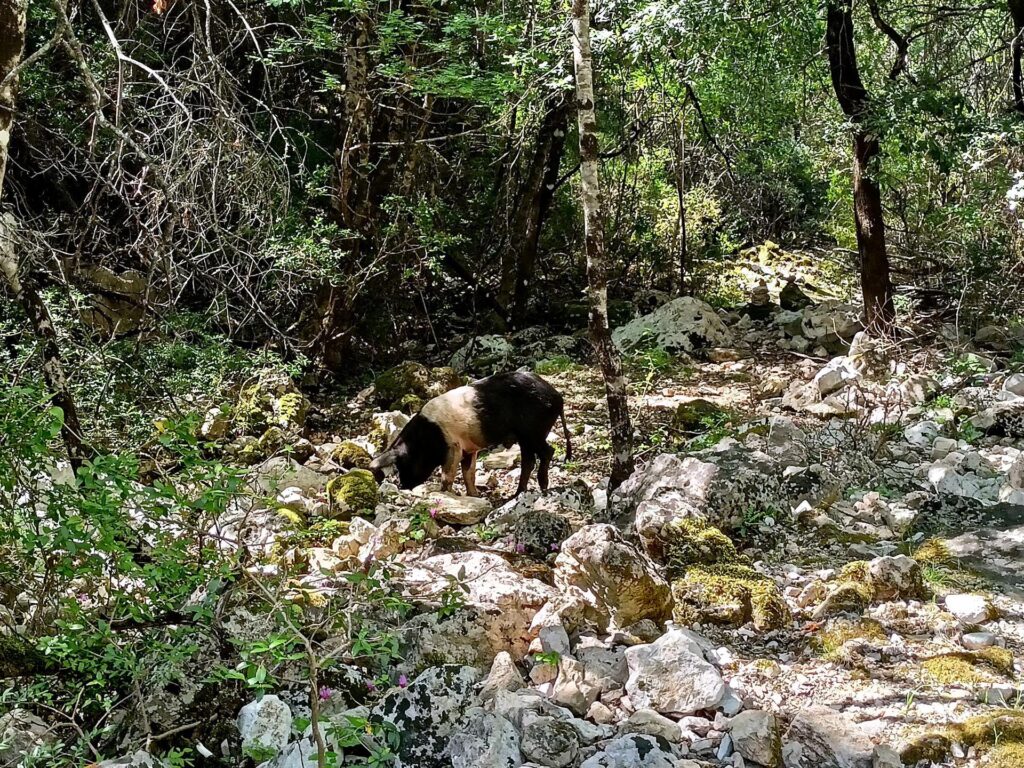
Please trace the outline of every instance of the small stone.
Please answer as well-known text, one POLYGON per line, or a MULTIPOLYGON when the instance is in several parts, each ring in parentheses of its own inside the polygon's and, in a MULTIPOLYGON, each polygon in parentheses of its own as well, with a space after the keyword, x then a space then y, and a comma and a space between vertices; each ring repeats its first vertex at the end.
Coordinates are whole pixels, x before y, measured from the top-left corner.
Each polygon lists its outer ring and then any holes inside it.
POLYGON ((587 713, 586 717, 598 724, 610 725, 615 723, 616 719, 614 712, 604 703, 597 701, 592 704, 587 713))
POLYGON ((975 632, 964 634, 961 638, 961 643, 963 647, 969 650, 978 650, 999 645, 999 636, 991 632, 975 632))
POLYGON ((989 600, 983 596, 974 594, 955 594, 946 596, 945 601, 946 610, 962 622, 969 625, 982 624, 996 618, 996 612, 989 600))

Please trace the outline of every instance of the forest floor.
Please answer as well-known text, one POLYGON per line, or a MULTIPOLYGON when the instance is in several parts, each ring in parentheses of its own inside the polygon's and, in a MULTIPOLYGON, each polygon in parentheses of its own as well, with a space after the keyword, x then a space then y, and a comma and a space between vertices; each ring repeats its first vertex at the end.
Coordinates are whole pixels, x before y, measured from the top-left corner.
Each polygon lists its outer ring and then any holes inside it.
MULTIPOLYGON (((231 402, 209 408, 198 434, 225 464, 244 470, 247 489, 197 529, 198 503, 180 517, 156 521, 223 552, 222 575, 188 599, 209 624, 183 625, 187 645, 162 624, 138 630, 139 670, 110 723, 125 758, 101 766, 204 766, 300 768, 317 764, 316 721, 330 753, 381 767, 697 768, 701 766, 884 768, 902 764, 1014 768, 1024 763, 1024 377, 1014 329, 988 327, 969 335, 922 317, 899 343, 882 344, 859 333, 858 309, 835 298, 778 297, 786 282, 775 280, 766 301, 719 310, 691 298, 673 299, 617 331, 630 382, 637 471, 621 488, 607 492, 610 446, 603 385, 581 338, 531 330, 470 340, 454 354, 396 366, 361 392, 304 394, 284 372, 266 369, 230 393, 231 402), (477 476, 483 499, 440 493, 437 478, 409 492, 364 470, 423 401, 465 380, 520 366, 538 372, 563 393, 573 448, 570 462, 558 427, 549 437, 556 450, 549 493, 514 496, 519 474, 517 447, 482 453, 477 476)), ((78 723, 77 709, 57 720, 58 702, 12 686, 3 696, 20 707, 0 717, 0 766, 35 752, 44 766, 60 722, 78 723)), ((5 607, 11 624, 38 612, 28 591, 5 607)), ((82 580, 69 582, 82 612, 99 602, 82 580)), ((98 723, 90 738, 108 738, 98 723)))

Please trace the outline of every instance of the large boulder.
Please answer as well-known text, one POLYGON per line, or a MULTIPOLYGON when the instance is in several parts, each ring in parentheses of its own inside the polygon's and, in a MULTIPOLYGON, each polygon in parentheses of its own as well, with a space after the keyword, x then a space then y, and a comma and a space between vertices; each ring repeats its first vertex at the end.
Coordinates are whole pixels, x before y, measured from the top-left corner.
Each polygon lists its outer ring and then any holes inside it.
POLYGON ((353 469, 346 473, 332 478, 326 487, 332 517, 342 519, 350 518, 357 514, 373 514, 379 500, 379 492, 378 485, 372 473, 366 469, 353 469))
POLYGON ((629 672, 626 689, 633 707, 652 709, 663 714, 689 715, 701 710, 714 708, 721 700, 727 688, 718 670, 704 659, 703 650, 691 634, 679 629, 673 629, 651 644, 633 646, 625 651, 629 672))
POLYGON ((790 337, 806 339, 809 346, 824 346, 831 353, 846 352, 854 336, 864 328, 860 315, 860 308, 856 305, 832 301, 827 301, 819 304, 807 306, 797 311, 781 311, 775 317, 775 322, 790 337))
POLYGON ((402 736, 394 764, 395 768, 449 768, 452 764, 448 754, 448 749, 473 696, 473 689, 479 675, 470 667, 451 665, 428 668, 406 687, 392 690, 371 710, 370 721, 390 723, 402 736))
POLYGON ((781 734, 777 718, 771 713, 758 710, 749 710, 736 715, 730 722, 730 734, 734 748, 744 759, 766 768, 779 768, 782 764, 782 747, 781 734))
POLYGON ((800 710, 793 719, 788 734, 790 739, 802 745, 805 764, 813 765, 817 768, 871 768, 874 745, 868 735, 851 720, 836 710, 820 705, 811 705, 800 710))
POLYGON ((300 391, 288 374, 272 369, 264 369, 242 385, 232 414, 235 433, 262 436, 270 427, 276 427, 290 434, 301 432, 310 406, 309 400, 300 391))
POLYGON ((441 622, 431 627, 420 627, 422 634, 410 633, 407 639, 414 648, 409 653, 429 654, 428 647, 444 654, 446 643, 454 643, 468 654, 472 651, 473 665, 486 667, 500 651, 507 650, 517 658, 526 655, 531 635, 531 623, 535 615, 546 602, 555 596, 555 590, 542 582, 519 574, 498 554, 471 551, 438 555, 423 560, 407 568, 402 577, 408 591, 412 597, 439 600, 446 590, 454 590, 464 609, 476 613, 475 628, 469 629, 470 618, 441 622))
POLYGON ((283 752, 288 744, 292 726, 292 715, 290 707, 275 695, 268 694, 245 705, 241 710, 237 718, 237 724, 242 744, 243 753, 251 757, 258 763, 277 756, 283 752))
POLYGON ((283 456, 275 456, 262 463, 250 471, 251 483, 256 491, 264 495, 275 494, 284 488, 295 487, 308 497, 315 497, 326 488, 328 481, 326 476, 300 464, 291 458, 283 456))
POLYGON ((649 314, 637 318, 613 331, 613 340, 620 348, 628 350, 651 346, 673 351, 692 353, 705 348, 734 346, 735 341, 731 332, 711 306, 701 300, 691 297, 680 297, 666 303, 649 314))
POLYGON ((452 768, 517 768, 522 764, 519 733, 507 719, 479 708, 474 708, 467 711, 465 720, 453 735, 448 748, 452 768))
POLYGON ((34 757, 37 753, 41 755, 48 749, 48 743, 52 741, 51 728, 37 716, 23 709, 13 709, 0 717, 0 765, 20 765, 20 759, 34 757))
MULTIPOLYGON (((821 485, 816 473, 808 469, 787 469, 793 456, 780 454, 778 459, 763 450, 750 450, 743 446, 735 446, 701 458, 662 454, 635 472, 613 493, 609 505, 611 520, 622 529, 633 527, 646 548, 656 559, 662 556, 666 539, 666 527, 681 519, 697 517, 725 530, 739 526, 751 508, 787 510, 805 499, 815 501, 821 485)), ((758 441, 775 440, 769 429, 765 438, 758 436, 758 441)), ((766 449, 774 452, 775 448, 765 445, 766 449)))
POLYGON ((613 623, 621 629, 645 618, 659 623, 671 616, 672 606, 671 591, 667 582, 659 573, 650 558, 625 539, 617 529, 608 524, 598 524, 585 527, 564 541, 555 562, 555 584, 560 591, 577 590, 593 597, 595 606, 606 609, 613 623))
POLYGON ((374 396, 378 405, 407 413, 415 413, 429 400, 461 385, 463 380, 452 368, 444 367, 429 368, 420 363, 409 361, 394 367, 379 375, 374 382, 374 396))
POLYGON ((460 372, 471 371, 475 373, 488 374, 510 369, 516 354, 516 347, 502 335, 489 335, 476 336, 455 352, 450 361, 451 368, 460 372))

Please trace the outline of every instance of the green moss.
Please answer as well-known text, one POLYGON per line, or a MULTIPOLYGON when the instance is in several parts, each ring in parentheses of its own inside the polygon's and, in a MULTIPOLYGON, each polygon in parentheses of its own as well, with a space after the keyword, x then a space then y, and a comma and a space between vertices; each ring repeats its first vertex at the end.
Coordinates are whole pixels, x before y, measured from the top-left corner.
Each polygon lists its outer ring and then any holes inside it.
POLYGON ((704 432, 717 423, 728 419, 728 412, 711 402, 702 398, 697 398, 680 404, 676 409, 673 419, 673 426, 677 429, 684 432, 704 432))
POLYGON ((869 578, 869 563, 866 561, 853 561, 843 566, 840 572, 839 577, 840 581, 845 581, 850 580, 863 582, 867 582, 869 578))
POLYGON ((268 456, 276 452, 282 448, 285 442, 285 436, 281 428, 276 426, 271 426, 263 432, 259 439, 257 444, 259 452, 262 456, 268 456))
POLYGON ((1014 655, 1010 650, 1000 647, 990 647, 975 652, 975 656, 989 666, 1007 677, 1014 677, 1014 655))
POLYGON ((733 542, 719 529, 699 519, 688 518, 671 522, 662 533, 665 543, 665 555, 670 571, 678 573, 693 565, 709 565, 740 562, 740 557, 733 542))
POLYGON ((936 566, 948 564, 954 559, 948 547, 943 541, 934 538, 923 542, 919 548, 913 553, 912 557, 922 565, 931 565, 936 566))
POLYGON ((356 442, 345 440, 335 448, 332 455, 333 460, 346 469, 356 468, 363 469, 368 469, 372 460, 370 454, 356 442))
POLYGON ((884 643, 888 640, 881 624, 873 619, 861 618, 856 620, 844 619, 837 619, 832 621, 827 628, 814 637, 811 642, 811 646, 826 660, 839 663, 845 661, 843 650, 846 643, 851 640, 860 639, 871 642, 884 643))
POLYGON ((954 733, 960 741, 970 746, 983 747, 1005 742, 1020 743, 1024 742, 1024 710, 1008 709, 1003 709, 974 717, 954 727, 954 733))
POLYGON ((944 762, 946 757, 949 753, 952 745, 952 738, 945 733, 929 732, 915 736, 900 752, 900 758, 904 765, 916 765, 920 762, 925 761, 930 764, 944 762))
POLYGON ((53 672, 57 667, 52 660, 20 636, 14 635, 0 635, 0 678, 24 676, 53 672))
POLYGON ((987 759, 984 765, 988 768, 1021 768, 1024 764, 1024 744, 1020 743, 1002 743, 993 748, 992 750, 986 753, 987 759))
POLYGON ((452 368, 444 367, 430 369, 419 363, 409 361, 394 367, 381 374, 374 382, 375 395, 379 404, 390 409, 411 412, 419 409, 425 401, 458 386, 462 380, 452 368))
POLYGON ((333 515, 338 516, 345 514, 350 515, 363 512, 373 512, 379 500, 379 493, 376 480, 368 470, 360 469, 354 469, 345 474, 331 479, 326 487, 333 515))
MULTIPOLYGON (((978 653, 962 652, 955 652, 937 655, 922 661, 921 668, 926 677, 933 682, 944 685, 967 684, 976 684, 996 681, 1000 676, 1006 677, 1006 658, 998 654, 987 654, 983 651, 978 653)), ((1009 671, 1012 675, 1012 656, 1009 658, 1009 671)), ((986 649, 991 651, 1004 649, 986 649)))
POLYGON ((309 401, 298 391, 284 393, 277 401, 276 414, 278 424, 285 427, 300 427, 304 421, 309 407, 309 401))
POLYGON ((742 564, 721 564, 689 567, 682 578, 675 580, 672 586, 675 603, 674 619, 681 624, 704 621, 738 626, 751 620, 757 629, 763 631, 781 628, 790 622, 790 612, 777 587, 771 579, 742 564))
POLYGON ((844 613, 853 613, 860 614, 869 606, 873 597, 873 591, 867 583, 847 580, 837 584, 827 596, 823 605, 818 611, 819 619, 844 613))

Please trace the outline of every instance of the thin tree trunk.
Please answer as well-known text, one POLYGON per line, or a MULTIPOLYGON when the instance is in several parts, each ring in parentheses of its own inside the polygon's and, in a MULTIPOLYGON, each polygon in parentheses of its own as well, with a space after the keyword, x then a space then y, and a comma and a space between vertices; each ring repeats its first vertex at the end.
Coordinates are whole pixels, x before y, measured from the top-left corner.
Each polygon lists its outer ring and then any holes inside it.
POLYGON ((572 0, 573 51, 575 74, 581 166, 582 205, 584 216, 588 288, 590 308, 589 317, 590 334, 603 375, 608 405, 613 456, 609 484, 611 488, 618 487, 631 473, 633 468, 632 429, 628 408, 626 380, 623 374, 620 354, 612 341, 607 313, 607 279, 608 267, 602 228, 598 155, 598 141, 590 37, 588 0, 572 0))
POLYGON ((844 113, 856 127, 853 139, 853 202, 860 263, 862 291, 868 330, 877 335, 892 335, 895 317, 880 187, 871 174, 880 154, 877 126, 867 125, 871 112, 871 99, 861 79, 856 58, 852 9, 852 0, 829 0, 826 21, 826 44, 832 83, 838 102, 844 113))
POLYGON ((871 162, 880 154, 879 140, 859 130, 854 137, 853 191, 856 231, 861 262, 861 274, 862 292, 868 329, 883 335, 891 332, 895 319, 892 286, 890 280, 890 267, 887 253, 881 193, 878 183, 870 175, 871 162))
POLYGON ((685 175, 686 149, 685 111, 679 122, 679 166, 678 189, 679 219, 679 283, 678 292, 680 296, 688 294, 686 285, 688 269, 688 243, 687 239, 685 189, 686 179, 685 175))
POLYGON ((1014 109, 1024 116, 1024 75, 1022 75, 1022 56, 1024 56, 1024 0, 1008 0, 1009 10, 1013 24, 1014 35, 1011 46, 1012 72, 1012 81, 1014 109))
POLYGON ((538 135, 538 141, 527 182, 526 199, 522 201, 514 232, 516 256, 510 318, 514 327, 520 327, 524 321, 535 274, 541 233, 549 209, 554 196, 564 151, 567 128, 569 105, 568 100, 559 96, 557 101, 552 99, 538 135))
MULTIPOLYGON (((8 213, 0 217, 0 268, 14 298, 22 307, 42 345, 42 370, 46 383, 52 393, 52 403, 63 411, 62 435, 72 468, 76 473, 86 456, 75 402, 68 386, 54 327, 47 308, 33 280, 26 274, 21 276, 15 248, 15 219, 8 213)), ((23 0, 0 0, 0 81, 3 85, 0 89, 0 196, 1 200, 15 105, 18 69, 25 45, 27 1, 23 0)))

